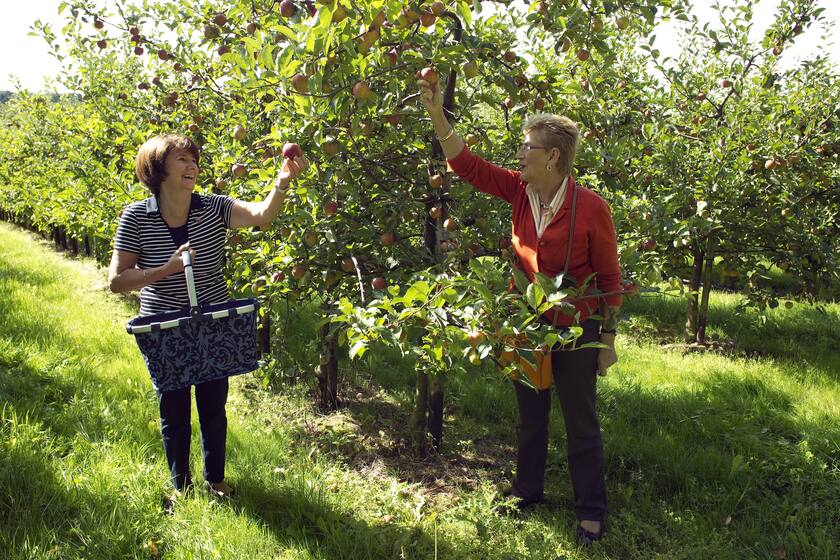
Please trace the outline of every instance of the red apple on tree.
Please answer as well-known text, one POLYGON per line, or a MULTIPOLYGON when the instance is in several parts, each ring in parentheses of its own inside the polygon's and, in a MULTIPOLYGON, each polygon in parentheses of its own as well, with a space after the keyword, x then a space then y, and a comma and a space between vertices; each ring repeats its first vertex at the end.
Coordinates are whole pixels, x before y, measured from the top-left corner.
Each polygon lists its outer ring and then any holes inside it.
POLYGON ((323 209, 325 216, 329 217, 333 217, 337 214, 338 210, 338 204, 334 201, 330 201, 324 205, 324 209, 323 209))
POLYGON ((233 136, 236 141, 241 141, 245 138, 247 134, 247 130, 244 126, 240 125, 236 125, 233 130, 233 136))
POLYGON ((376 277, 372 280, 371 284, 374 290, 384 290, 387 286, 387 282, 384 278, 380 277, 376 277))
POLYGON ((238 163, 232 165, 231 171, 234 177, 239 178, 244 177, 248 171, 246 166, 242 164, 238 163))
POLYGON ((293 76, 291 80, 292 86, 297 92, 302 94, 308 92, 308 78, 304 74, 298 73, 293 76))
POLYGON ((644 251, 649 251, 653 250, 656 246, 656 241, 652 238, 647 238, 643 243, 642 247, 644 251))
POLYGON ((359 81, 354 84, 352 91, 352 95, 359 100, 362 101, 366 100, 370 95, 370 89, 368 84, 364 81, 359 81))
POLYGON ((302 265, 298 264, 293 267, 291 271, 291 275, 293 279, 297 281, 302 279, 306 273, 306 268, 302 265))
POLYGON ((382 234, 379 239, 381 245, 386 246, 384 247, 389 247, 395 243, 396 237, 394 233, 389 231, 382 234))
POLYGON ((355 265, 352 259, 348 257, 346 257, 340 260, 340 266, 343 271, 347 273, 353 272, 355 265))
POLYGON ((443 177, 439 174, 434 174, 429 177, 429 183, 431 187, 437 189, 442 187, 443 181, 443 177))
POLYGON ((297 10, 296 6, 292 0, 282 0, 279 5, 280 15, 287 18, 293 16, 297 10))

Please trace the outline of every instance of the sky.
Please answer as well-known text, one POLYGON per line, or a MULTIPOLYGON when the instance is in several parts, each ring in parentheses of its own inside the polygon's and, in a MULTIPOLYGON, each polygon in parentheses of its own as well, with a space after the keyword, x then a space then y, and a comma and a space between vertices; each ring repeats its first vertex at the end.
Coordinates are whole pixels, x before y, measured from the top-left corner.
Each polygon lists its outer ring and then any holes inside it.
MULTIPOLYGON (((15 78, 23 88, 35 91, 44 90, 45 78, 54 77, 60 72, 60 64, 48 54, 48 47, 42 38, 28 36, 32 22, 38 19, 52 23, 54 32, 60 32, 60 19, 57 13, 58 0, 26 0, 22 2, 9 2, 0 21, 0 90, 16 90, 15 78)), ((793 46, 786 48, 782 55, 782 66, 795 65, 797 60, 809 57, 827 50, 835 64, 840 68, 840 44, 829 45, 820 37, 821 33, 802 33, 796 40, 793 46)), ((663 23, 656 32, 657 40, 655 46, 665 55, 677 52, 676 29, 674 23, 663 23)), ((757 36, 761 35, 773 16, 779 0, 761 0, 757 9, 754 29, 757 36)), ((840 0, 819 0, 818 4, 826 9, 824 16, 835 23, 840 23, 840 0)), ((702 21, 709 21, 713 13, 709 7, 710 2, 694 1, 694 11, 702 21)), ((837 36, 840 25, 836 25, 833 34, 837 36)))

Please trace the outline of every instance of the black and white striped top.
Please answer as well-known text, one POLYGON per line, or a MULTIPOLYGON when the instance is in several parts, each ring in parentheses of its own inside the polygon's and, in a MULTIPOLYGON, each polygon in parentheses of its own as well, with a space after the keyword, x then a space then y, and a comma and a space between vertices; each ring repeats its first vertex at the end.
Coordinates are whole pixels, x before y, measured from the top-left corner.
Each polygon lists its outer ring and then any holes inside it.
MULTIPOLYGON (((197 298, 200 304, 225 302, 229 297, 223 273, 225 230, 229 227, 231 211, 235 199, 219 195, 204 195, 192 194, 186 227, 190 244, 195 251, 194 272, 197 298)), ((122 213, 117 229, 114 244, 114 249, 139 254, 137 268, 142 269, 158 267, 164 265, 178 247, 173 239, 168 226, 161 216, 156 199, 152 197, 129 205, 122 213)), ((180 309, 189 305, 184 273, 169 275, 141 289, 140 294, 141 305, 140 316, 180 309)))

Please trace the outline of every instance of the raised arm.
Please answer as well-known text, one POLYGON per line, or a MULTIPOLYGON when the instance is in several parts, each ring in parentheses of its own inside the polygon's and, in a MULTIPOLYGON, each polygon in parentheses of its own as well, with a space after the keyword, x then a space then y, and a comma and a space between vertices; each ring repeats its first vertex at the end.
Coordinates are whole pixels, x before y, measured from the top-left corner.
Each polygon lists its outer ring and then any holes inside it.
POLYGON ((308 162, 304 156, 300 155, 292 159, 285 159, 280 172, 271 190, 264 200, 257 202, 248 202, 236 200, 231 209, 230 223, 229 227, 233 229, 260 226, 270 223, 276 218, 285 198, 285 192, 293 179, 305 171, 308 166, 308 162))

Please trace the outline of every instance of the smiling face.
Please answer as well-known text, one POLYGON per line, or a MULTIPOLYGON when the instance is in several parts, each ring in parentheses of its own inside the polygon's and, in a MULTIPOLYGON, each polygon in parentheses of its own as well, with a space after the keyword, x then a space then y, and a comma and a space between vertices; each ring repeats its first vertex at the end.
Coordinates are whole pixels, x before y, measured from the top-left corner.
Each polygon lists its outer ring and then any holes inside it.
POLYGON ((175 148, 167 155, 164 166, 165 168, 165 177, 161 184, 162 189, 174 190, 175 191, 184 190, 191 193, 195 187, 199 170, 198 164, 195 157, 190 150, 186 149, 175 148))
POLYGON ((525 135, 523 143, 517 151, 516 156, 519 160, 519 168, 522 180, 527 183, 538 182, 544 182, 555 176, 557 172, 556 162, 559 150, 547 146, 542 134, 538 131, 528 131, 525 135), (547 166, 553 167, 550 171, 547 166))

